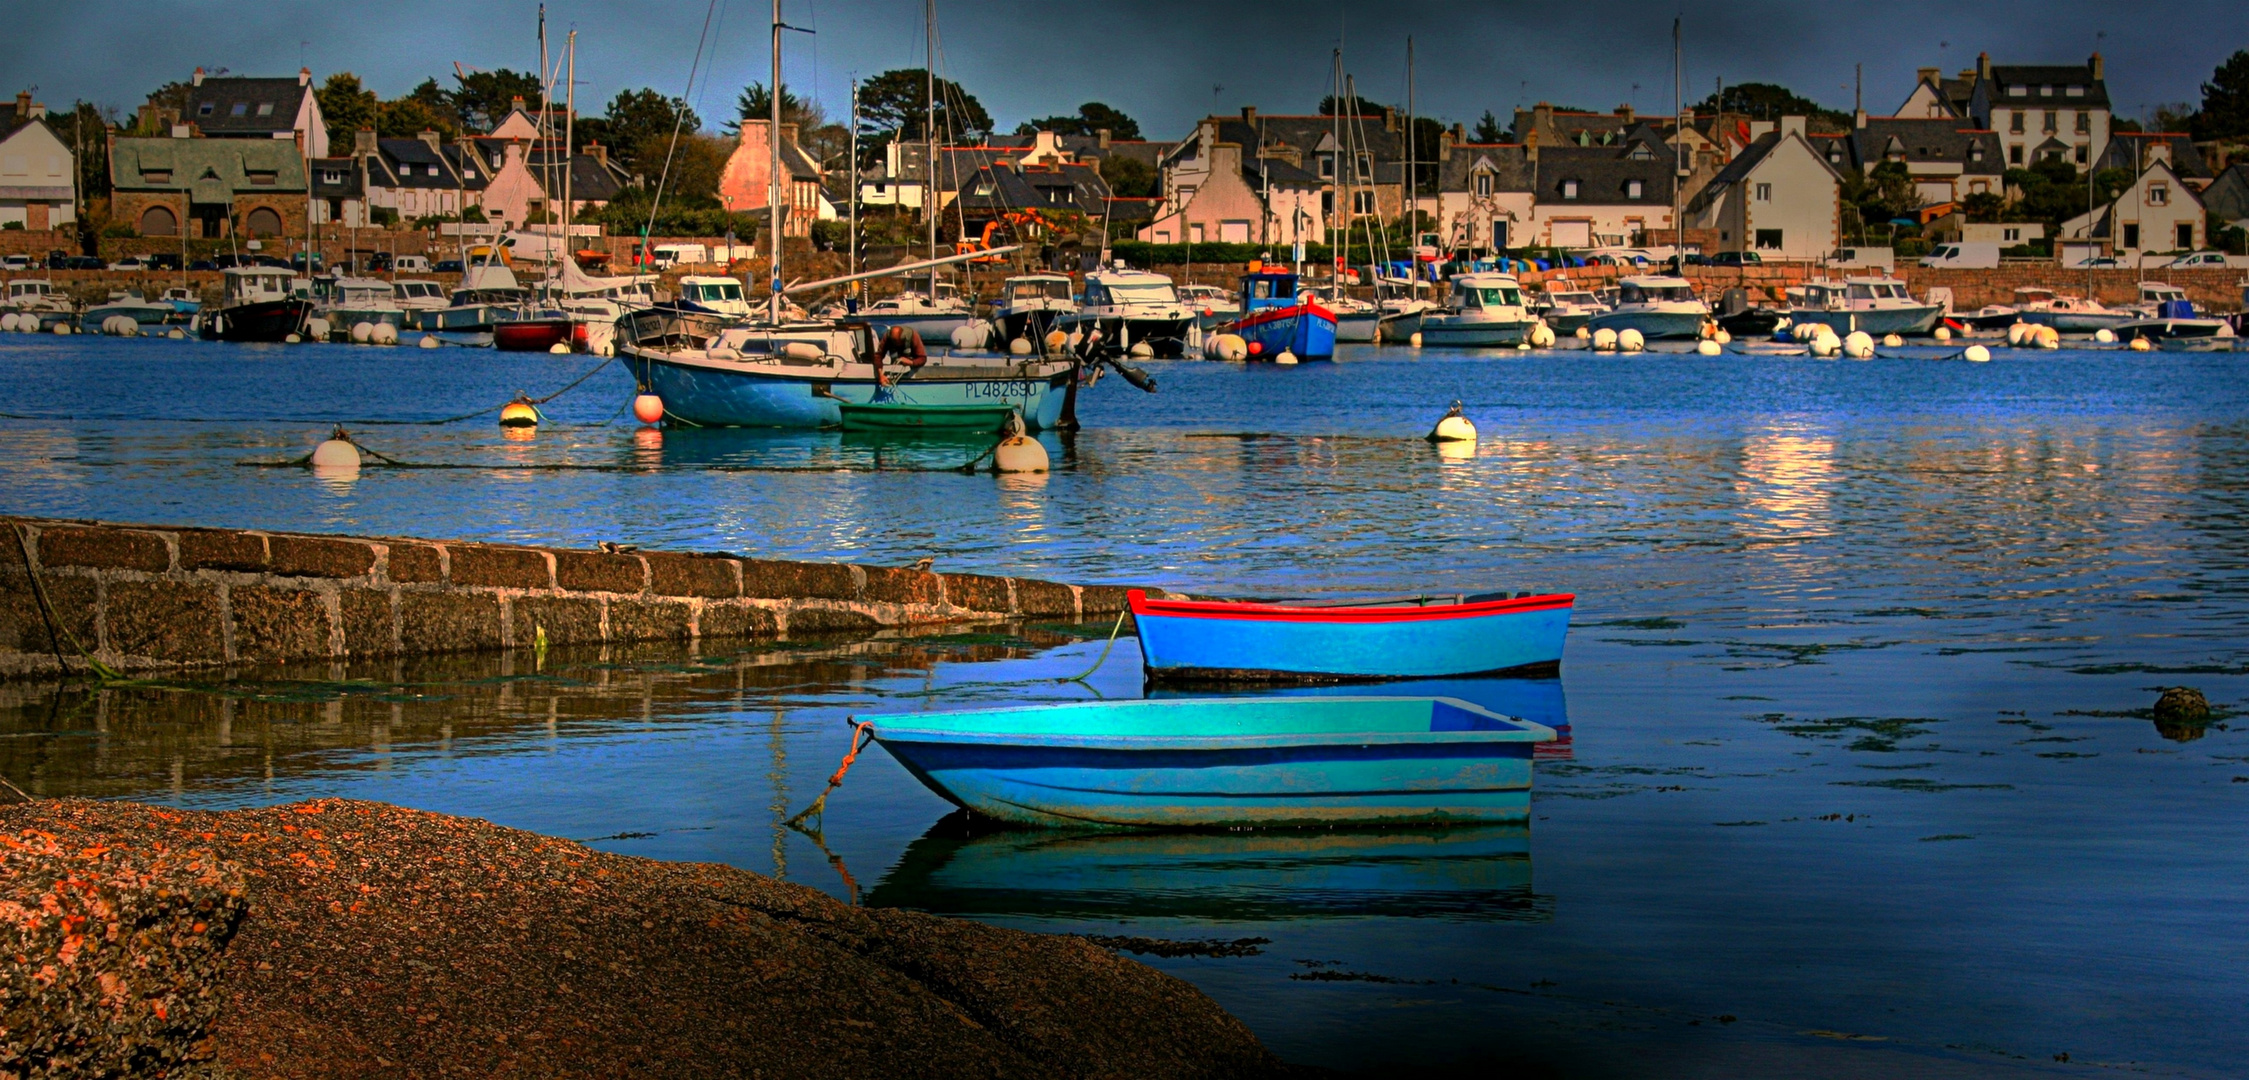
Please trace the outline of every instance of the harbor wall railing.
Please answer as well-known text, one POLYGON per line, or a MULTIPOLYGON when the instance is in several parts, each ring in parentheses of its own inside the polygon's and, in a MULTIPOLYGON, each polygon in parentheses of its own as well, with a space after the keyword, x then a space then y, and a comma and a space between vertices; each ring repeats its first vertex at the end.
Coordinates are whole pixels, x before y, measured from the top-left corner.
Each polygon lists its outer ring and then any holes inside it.
POLYGON ((0 678, 92 671, 90 659, 122 672, 316 659, 330 661, 555 645, 704 640, 870 632, 892 627, 1034 618, 1060 620, 1112 616, 1125 609, 1126 588, 857 564, 766 560, 724 554, 585 550, 537 546, 0 517, 0 678))

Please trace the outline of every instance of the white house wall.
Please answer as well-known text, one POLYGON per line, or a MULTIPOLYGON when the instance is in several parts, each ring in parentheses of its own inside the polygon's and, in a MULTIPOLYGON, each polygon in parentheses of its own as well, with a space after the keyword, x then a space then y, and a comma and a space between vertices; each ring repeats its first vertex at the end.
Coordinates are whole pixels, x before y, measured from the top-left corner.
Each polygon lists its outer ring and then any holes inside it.
POLYGON ((44 206, 49 229, 74 222, 73 181, 74 158, 69 149, 43 124, 35 122, 23 125, 0 145, 0 222, 30 223, 33 204, 44 206))

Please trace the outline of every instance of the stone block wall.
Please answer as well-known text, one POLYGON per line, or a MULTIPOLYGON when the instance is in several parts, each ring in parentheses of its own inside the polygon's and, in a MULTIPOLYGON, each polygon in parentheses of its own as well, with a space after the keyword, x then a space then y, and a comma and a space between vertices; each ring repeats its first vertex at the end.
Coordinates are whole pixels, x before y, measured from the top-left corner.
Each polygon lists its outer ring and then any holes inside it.
POLYGON ((551 645, 670 641, 870 631, 888 627, 1025 618, 1072 619, 1113 615, 1125 608, 1125 588, 836 563, 792 562, 670 552, 611 552, 395 538, 369 538, 0 517, 0 678, 88 670, 82 652, 120 671, 523 648, 541 636, 551 645))

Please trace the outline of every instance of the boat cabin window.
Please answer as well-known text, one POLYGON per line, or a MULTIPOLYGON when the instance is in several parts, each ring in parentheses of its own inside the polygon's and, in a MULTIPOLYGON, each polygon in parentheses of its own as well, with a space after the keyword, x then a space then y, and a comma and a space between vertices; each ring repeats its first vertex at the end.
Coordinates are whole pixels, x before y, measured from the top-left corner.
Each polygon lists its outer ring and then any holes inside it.
POLYGON ((1595 298, 1589 292, 1549 292, 1549 299, 1551 303, 1565 303, 1579 305, 1587 305, 1595 302, 1595 298))
POLYGON ((744 292, 738 282, 729 281, 721 283, 691 283, 684 286, 685 299, 692 301, 742 301, 744 292))
POLYGON ((1297 295, 1296 278, 1292 275, 1260 275, 1245 278, 1245 290, 1247 298, 1253 300, 1292 299, 1297 295))
POLYGON ((1066 280, 1057 279, 1051 280, 1018 281, 1010 285, 1010 299, 1022 301, 1044 299, 1069 300, 1071 295, 1071 283, 1066 280))
POLYGON ((1455 292, 1459 305, 1463 307, 1486 308, 1512 306, 1521 305, 1521 294, 1519 288, 1512 286, 1480 286, 1455 284, 1455 292))
MULTIPOLYGON (((1177 299, 1173 284, 1168 281, 1131 281, 1108 283, 1107 290, 1114 298, 1111 302, 1121 304, 1165 304, 1176 303, 1177 299)), ((1089 296, 1093 289, 1089 285, 1089 296)))
POLYGON ((1848 286, 1847 298, 1851 300, 1870 300, 1875 298, 1878 294, 1874 286, 1862 283, 1854 283, 1848 286))

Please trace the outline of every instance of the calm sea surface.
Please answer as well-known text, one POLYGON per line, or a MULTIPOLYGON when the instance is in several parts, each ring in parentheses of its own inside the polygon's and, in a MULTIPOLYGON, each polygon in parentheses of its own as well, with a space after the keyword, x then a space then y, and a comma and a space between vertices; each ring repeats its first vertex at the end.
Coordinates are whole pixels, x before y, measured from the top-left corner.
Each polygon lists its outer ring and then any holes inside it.
POLYGON ((451 351, 0 337, 0 510, 121 521, 700 550, 889 563, 1267 596, 1501 588, 1577 592, 1576 623, 1559 683, 1475 682, 1450 689, 1571 728, 1569 757, 1540 761, 1529 828, 1462 832, 1081 836, 970 831, 880 751, 863 756, 812 835, 780 827, 836 766, 849 713, 1141 694, 1131 637, 1086 681, 1111 625, 1025 625, 863 639, 584 651, 262 671, 123 690, 0 685, 0 772, 25 789, 218 808, 339 794, 460 813, 658 858, 725 861, 853 898, 1045 930, 1255 942, 1253 954, 1143 959, 1202 986, 1287 1058, 1346 1068, 1525 1065, 1563 1075, 2240 1075, 2249 1070, 2249 719, 2159 730, 2146 713, 2162 686, 2198 686, 2221 711, 2249 708, 2249 356, 2064 352, 1945 363, 1936 348, 1863 363, 1746 357, 1459 354, 1364 349, 1290 370, 1158 361, 1156 397, 1107 380, 1083 400, 1084 433, 1045 439, 1059 469, 1044 479, 948 474, 982 445, 870 443, 835 434, 643 430, 618 417, 630 380, 614 366, 555 400, 535 437, 509 440, 490 421, 414 424, 561 388, 599 360, 451 351), (255 464, 299 457, 338 419, 383 454, 427 468, 370 470, 348 483, 255 464), (1471 457, 1443 457, 1419 438, 1456 398, 1484 434, 1471 457))

